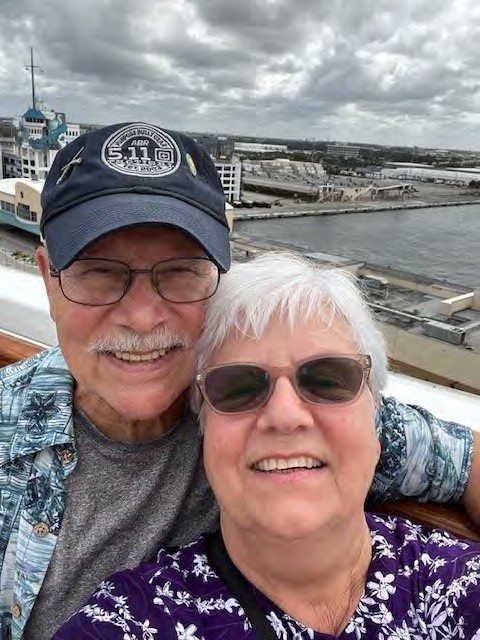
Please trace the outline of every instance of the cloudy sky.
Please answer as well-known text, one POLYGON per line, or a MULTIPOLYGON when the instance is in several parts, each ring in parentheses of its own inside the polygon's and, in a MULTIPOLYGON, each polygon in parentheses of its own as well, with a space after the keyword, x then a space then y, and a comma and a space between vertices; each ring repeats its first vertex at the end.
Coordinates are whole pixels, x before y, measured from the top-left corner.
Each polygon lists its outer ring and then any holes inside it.
POLYGON ((472 0, 45 0, 0 0, 0 116, 19 116, 30 104, 29 74, 23 67, 29 60, 29 46, 34 45, 36 61, 43 70, 37 81, 37 96, 58 110, 66 111, 68 120, 104 124, 129 120, 143 120, 186 130, 437 147, 480 149, 480 1, 472 0))

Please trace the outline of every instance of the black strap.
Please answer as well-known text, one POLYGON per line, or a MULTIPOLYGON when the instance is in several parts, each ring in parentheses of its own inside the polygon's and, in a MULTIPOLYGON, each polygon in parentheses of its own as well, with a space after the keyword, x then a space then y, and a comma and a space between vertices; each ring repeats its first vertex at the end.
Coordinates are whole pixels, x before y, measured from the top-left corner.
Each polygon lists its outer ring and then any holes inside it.
POLYGON ((206 536, 206 545, 208 558, 211 566, 243 608, 252 627, 256 632, 258 640, 278 640, 277 636, 256 599, 251 585, 232 562, 225 547, 223 539, 220 531, 206 536))

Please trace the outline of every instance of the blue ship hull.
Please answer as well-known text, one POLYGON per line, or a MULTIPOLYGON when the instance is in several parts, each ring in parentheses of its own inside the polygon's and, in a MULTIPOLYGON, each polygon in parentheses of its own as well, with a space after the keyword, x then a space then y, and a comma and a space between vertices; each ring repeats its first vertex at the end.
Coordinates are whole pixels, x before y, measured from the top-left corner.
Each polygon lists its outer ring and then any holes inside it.
POLYGON ((21 220, 16 217, 11 213, 7 213, 0 209, 0 225, 6 224, 23 230, 40 237, 40 229, 38 224, 34 223, 30 223, 21 220))

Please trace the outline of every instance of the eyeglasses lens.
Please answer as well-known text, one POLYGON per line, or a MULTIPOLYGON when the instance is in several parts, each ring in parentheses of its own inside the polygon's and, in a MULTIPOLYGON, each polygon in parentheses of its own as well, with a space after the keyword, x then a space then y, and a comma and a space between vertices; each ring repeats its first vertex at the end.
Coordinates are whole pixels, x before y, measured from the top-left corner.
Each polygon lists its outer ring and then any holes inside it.
POLYGON ((296 379, 297 385, 303 396, 311 402, 330 403, 345 403, 354 400, 360 391, 363 380, 363 369, 360 363, 352 358, 326 357, 313 360, 305 363, 299 367, 296 373, 296 379))
POLYGON ((205 392, 211 404, 216 410, 226 413, 234 413, 252 410, 261 404, 269 392, 269 375, 264 369, 250 365, 231 365, 209 371, 205 379, 205 392))
POLYGON ((166 299, 172 302, 186 302, 202 300, 211 297, 216 290, 218 282, 218 270, 214 263, 209 260, 200 258, 178 259, 158 263, 153 270, 153 283, 158 292, 166 299))
POLYGON ((123 296, 129 280, 129 271, 127 266, 121 263, 99 259, 89 259, 87 260, 78 260, 65 270, 61 272, 61 285, 65 295, 69 299, 79 303, 95 305, 109 304, 117 301, 123 296))

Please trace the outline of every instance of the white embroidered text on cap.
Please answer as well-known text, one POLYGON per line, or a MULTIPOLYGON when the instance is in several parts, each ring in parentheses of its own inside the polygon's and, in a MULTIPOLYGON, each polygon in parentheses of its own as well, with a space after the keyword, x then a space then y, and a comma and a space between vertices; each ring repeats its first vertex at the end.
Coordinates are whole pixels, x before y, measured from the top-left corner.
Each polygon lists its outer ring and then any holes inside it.
POLYGON ((102 160, 108 167, 122 174, 129 175, 156 178, 173 174, 179 168, 181 158, 179 149, 176 143, 169 134, 157 127, 148 124, 136 123, 124 127, 114 132, 105 142, 102 148, 102 160))

